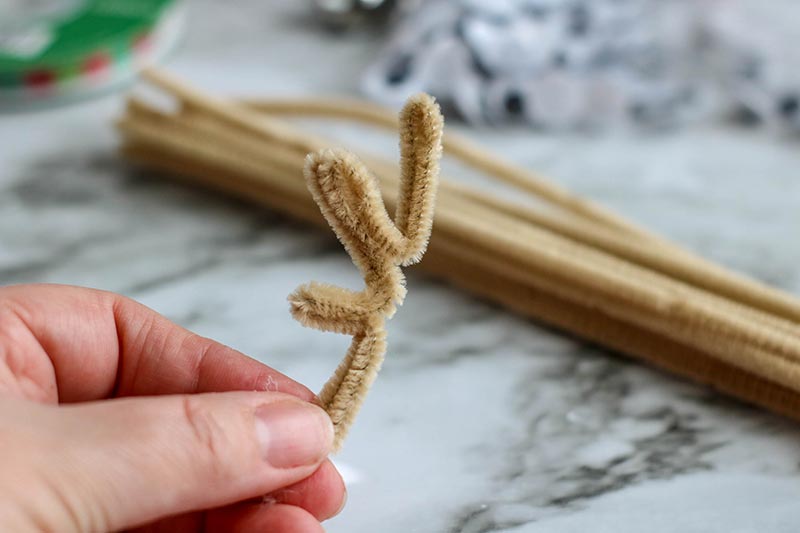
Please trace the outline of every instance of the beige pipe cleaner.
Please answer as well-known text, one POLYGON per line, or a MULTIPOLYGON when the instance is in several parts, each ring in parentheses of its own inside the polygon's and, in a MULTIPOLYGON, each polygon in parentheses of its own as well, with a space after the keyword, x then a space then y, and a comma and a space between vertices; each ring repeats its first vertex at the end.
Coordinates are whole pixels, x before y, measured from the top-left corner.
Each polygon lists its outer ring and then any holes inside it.
POLYGON ((443 119, 438 106, 430 95, 420 94, 409 99, 400 114, 401 179, 394 222, 389 217, 375 178, 355 155, 343 150, 322 150, 307 156, 304 172, 308 187, 322 214, 332 228, 362 274, 365 282, 365 289, 358 292, 323 283, 311 282, 301 286, 289 296, 292 316, 304 325, 318 329, 352 335, 353 340, 344 358, 319 395, 321 403, 332 419, 335 430, 335 449, 339 449, 381 365, 386 349, 385 320, 391 317, 405 297, 404 277, 400 267, 414 264, 421 259, 430 237, 442 146, 443 119))

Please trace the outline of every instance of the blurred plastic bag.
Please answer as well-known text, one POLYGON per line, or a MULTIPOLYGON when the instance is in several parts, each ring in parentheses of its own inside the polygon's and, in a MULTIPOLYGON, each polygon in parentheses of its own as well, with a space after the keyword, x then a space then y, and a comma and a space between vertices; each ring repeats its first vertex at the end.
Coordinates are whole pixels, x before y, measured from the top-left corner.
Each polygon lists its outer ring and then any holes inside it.
POLYGON ((592 129, 632 123, 649 127, 665 127, 696 120, 740 107, 765 120, 786 122, 795 101, 790 98, 800 83, 775 74, 785 64, 784 73, 800 71, 800 61, 784 57, 779 43, 796 50, 797 39, 774 31, 769 18, 799 21, 800 4, 791 0, 760 2, 753 0, 501 0, 486 2, 478 0, 430 0, 402 14, 384 51, 364 75, 363 88, 369 96, 397 107, 411 92, 428 91, 471 123, 519 121, 543 129, 592 129), (769 79, 742 75, 749 67, 771 72, 769 79))

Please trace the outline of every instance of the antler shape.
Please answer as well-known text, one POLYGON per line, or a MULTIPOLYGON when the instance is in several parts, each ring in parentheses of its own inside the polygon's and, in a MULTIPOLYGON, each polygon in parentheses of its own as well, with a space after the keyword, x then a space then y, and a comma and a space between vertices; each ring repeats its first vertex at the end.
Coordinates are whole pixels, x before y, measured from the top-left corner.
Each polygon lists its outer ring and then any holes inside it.
POLYGON ((352 335, 353 340, 344 358, 319 395, 322 405, 332 419, 336 434, 334 447, 339 448, 380 368, 386 349, 385 320, 393 315, 405 296, 404 277, 400 267, 417 263, 425 251, 431 230, 441 151, 443 120, 438 106, 430 95, 420 94, 409 99, 400 114, 401 180, 394 222, 389 217, 375 178, 355 156, 343 150, 324 150, 307 155, 304 173, 308 187, 321 212, 363 275, 366 288, 358 292, 323 283, 313 282, 301 286, 289 296, 292 316, 304 325, 318 329, 352 335))

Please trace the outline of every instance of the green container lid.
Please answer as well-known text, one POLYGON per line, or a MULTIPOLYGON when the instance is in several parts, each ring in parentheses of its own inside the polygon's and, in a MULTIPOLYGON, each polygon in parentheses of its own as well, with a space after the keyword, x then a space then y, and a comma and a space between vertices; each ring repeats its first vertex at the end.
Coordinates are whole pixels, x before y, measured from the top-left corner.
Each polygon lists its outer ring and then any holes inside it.
POLYGON ((180 33, 183 17, 182 4, 175 0, 47 0, 12 0, 0 13, 0 109, 11 110, 41 105, 52 105, 105 92, 132 79, 138 67, 161 56, 174 45, 180 33))

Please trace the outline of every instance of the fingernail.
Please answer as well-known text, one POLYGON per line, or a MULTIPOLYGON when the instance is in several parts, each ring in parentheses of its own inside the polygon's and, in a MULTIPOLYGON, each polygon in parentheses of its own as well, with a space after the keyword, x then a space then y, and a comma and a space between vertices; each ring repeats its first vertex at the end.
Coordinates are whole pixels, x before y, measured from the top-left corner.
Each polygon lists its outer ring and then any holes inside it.
POLYGON ((333 428, 329 416, 321 409, 309 403, 300 401, 280 401, 260 406, 256 412, 256 433, 260 443, 264 459, 276 468, 289 468, 314 464, 320 462, 331 450, 333 438, 333 428))

